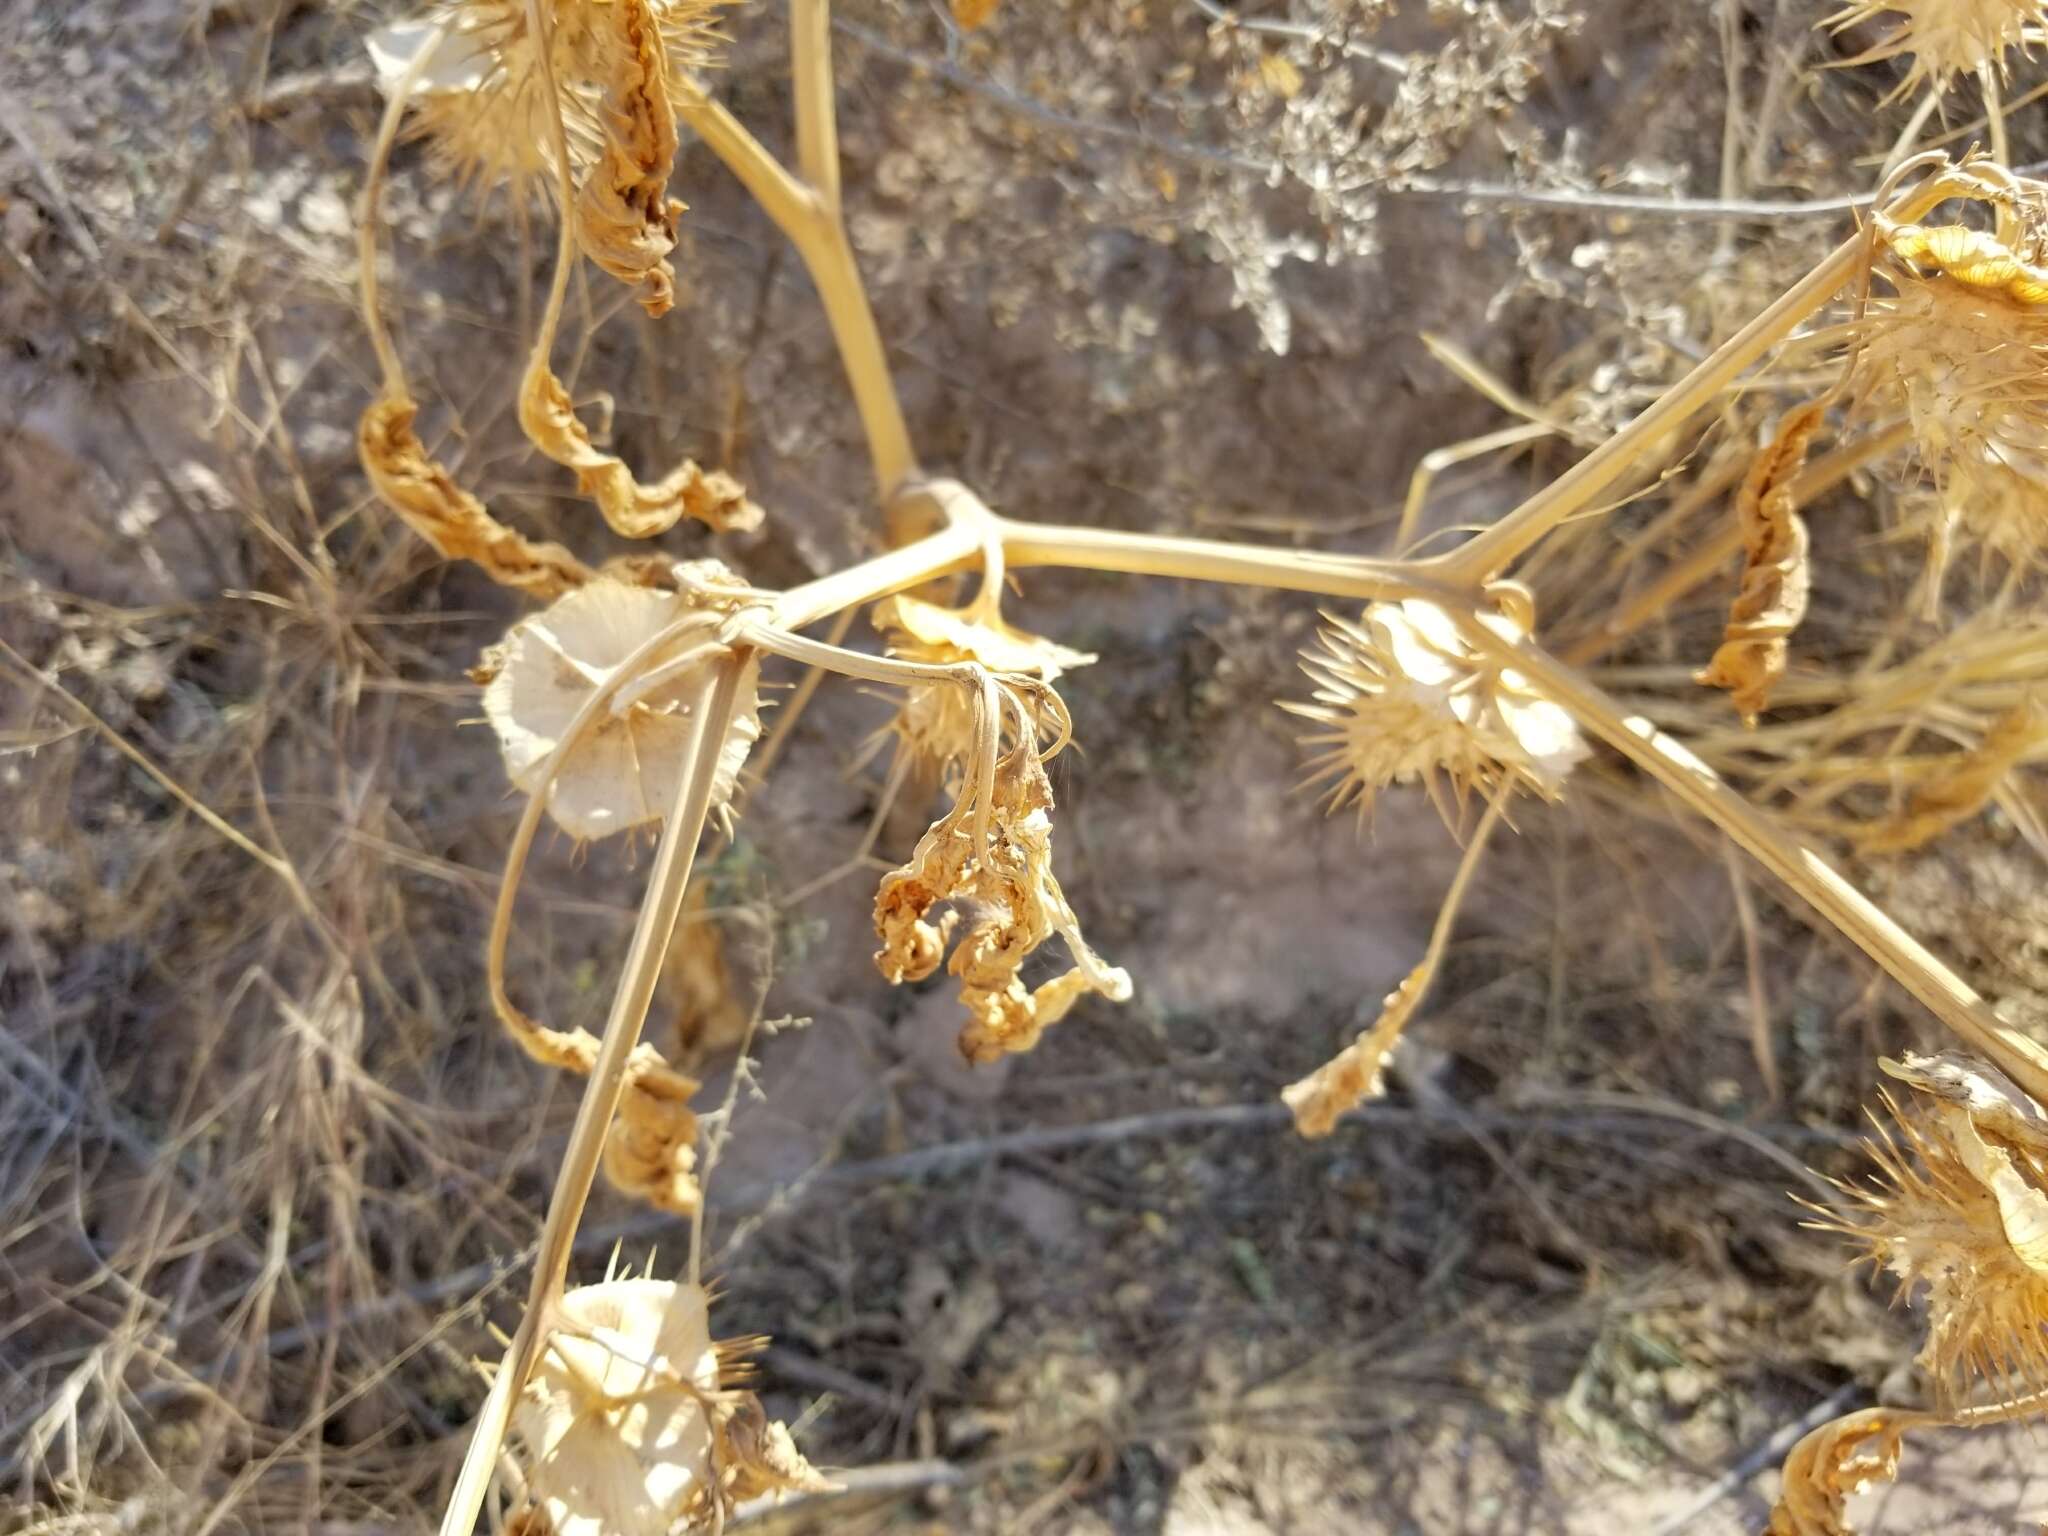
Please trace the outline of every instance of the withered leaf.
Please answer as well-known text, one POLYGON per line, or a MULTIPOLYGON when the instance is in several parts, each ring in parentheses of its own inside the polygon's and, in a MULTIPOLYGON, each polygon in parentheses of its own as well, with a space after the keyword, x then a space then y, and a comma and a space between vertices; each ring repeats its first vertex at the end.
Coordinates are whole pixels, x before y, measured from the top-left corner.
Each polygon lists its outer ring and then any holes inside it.
POLYGON ((1788 638, 1804 618, 1810 592, 1809 535, 1795 508, 1793 485, 1824 415, 1824 404, 1814 401, 1788 414, 1769 446, 1753 461, 1738 495, 1737 514, 1744 544, 1744 568, 1720 646, 1696 681, 1729 691, 1746 724, 1753 725, 1787 666, 1788 638))

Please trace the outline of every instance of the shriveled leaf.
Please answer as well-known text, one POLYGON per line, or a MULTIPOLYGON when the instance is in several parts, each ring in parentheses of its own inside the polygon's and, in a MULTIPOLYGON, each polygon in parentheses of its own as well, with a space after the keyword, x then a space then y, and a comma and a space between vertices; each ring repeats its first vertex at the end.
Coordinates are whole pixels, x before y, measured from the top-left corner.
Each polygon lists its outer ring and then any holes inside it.
POLYGON ((608 77, 602 121, 605 139, 603 152, 584 177, 574 208, 575 233, 584 252, 607 273, 636 288, 638 300, 650 316, 659 317, 673 306, 675 273, 668 259, 675 243, 675 220, 684 205, 668 197, 667 187, 678 145, 675 112, 669 96, 668 64, 657 19, 647 0, 615 0, 606 8, 612 31, 604 51, 608 77))
POLYGON ((1888 249, 1900 259, 1978 289, 2002 295, 2024 306, 2048 305, 2048 268, 2027 262, 1992 233, 1958 225, 1928 226, 1880 224, 1880 235, 1888 249))
POLYGON ((2013 769, 2048 736, 2048 712, 2038 695, 2029 693, 1996 721, 1975 749, 1952 756, 1913 791, 1903 812, 1860 833, 1857 840, 1863 851, 1873 853, 1906 851, 1920 847, 1983 810, 2013 769))
POLYGON ((642 485, 622 459, 597 449, 545 355, 537 348, 525 375, 519 397, 520 422, 529 439, 551 460, 575 471, 579 492, 596 503, 612 530, 628 538, 651 538, 667 530, 687 515, 718 531, 747 530, 759 526, 763 513, 734 478, 720 471, 708 471, 687 459, 660 480, 642 485))
POLYGON ((991 21, 999 8, 1000 0, 951 0, 951 11, 955 23, 965 31, 977 30, 991 21))
POLYGON ((359 456, 369 480, 383 501, 445 558, 476 562, 493 580, 546 600, 560 597, 592 580, 591 570, 560 544, 532 541, 495 520, 479 500, 456 484, 445 468, 431 459, 413 429, 418 404, 408 397, 385 395, 373 402, 361 416, 358 433, 359 456))
POLYGON ((1259 64, 1259 77, 1265 89, 1273 95, 1289 101, 1299 94, 1304 82, 1300 71, 1287 57, 1278 53, 1270 53, 1261 57, 1259 64))
POLYGON ((1705 685, 1728 690, 1745 723, 1753 725, 1787 666, 1789 637, 1804 618, 1810 592, 1809 535, 1795 508, 1793 485, 1824 415, 1824 406, 1815 401, 1788 414, 1770 445, 1753 463, 1738 494, 1737 514, 1744 542, 1744 569, 1719 648, 1695 680, 1705 685))

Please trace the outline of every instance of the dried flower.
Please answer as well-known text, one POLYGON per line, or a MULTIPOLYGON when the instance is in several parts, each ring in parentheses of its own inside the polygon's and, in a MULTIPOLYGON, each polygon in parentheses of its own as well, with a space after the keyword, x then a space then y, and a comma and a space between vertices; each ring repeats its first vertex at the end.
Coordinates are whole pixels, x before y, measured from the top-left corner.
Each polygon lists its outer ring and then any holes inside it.
MULTIPOLYGON (((1587 751, 1569 712, 1536 692, 1522 674, 1474 650, 1445 610, 1424 599, 1371 603, 1357 623, 1326 613, 1320 648, 1302 652, 1303 669, 1317 686, 1311 702, 1282 701, 1282 707, 1325 728, 1302 738, 1304 745, 1318 749, 1309 761, 1309 784, 1329 784, 1325 803, 1332 812, 1355 802, 1363 818, 1380 790, 1391 784, 1423 781, 1447 824, 1454 816, 1441 791, 1446 779, 1461 800, 1474 787, 1489 794, 1505 779, 1546 798, 1556 798, 1566 776, 1587 751)), ((1488 628, 1512 643, 1526 638, 1531 628, 1525 604, 1514 603, 1481 617, 1488 628)))
POLYGON ((970 927, 955 948, 949 968, 959 979, 968 1018, 959 1042, 969 1061, 984 1062, 1032 1048, 1045 1028, 1061 1019, 1080 998, 1094 991, 1120 1003, 1132 995, 1128 974, 1101 961, 1089 947, 1051 869, 1051 789, 1033 741, 1019 744, 998 765, 991 806, 986 807, 986 846, 977 848, 975 808, 966 799, 926 831, 906 865, 885 877, 877 893, 873 918, 882 947, 875 955, 877 966, 891 983, 921 980, 937 967, 960 916, 958 906, 935 925, 930 909, 947 901, 967 907, 970 927), (1018 974, 1025 960, 1055 932, 1064 939, 1076 968, 1030 990, 1018 974))
POLYGON ((1899 17, 1884 37, 1850 61, 1854 64, 1872 63, 1911 53, 1913 62, 1895 95, 1910 94, 1920 83, 1930 81, 1937 90, 1945 90, 1956 75, 1974 73, 1988 64, 2003 69, 2006 51, 2027 44, 2029 28, 2048 24, 2048 5, 2039 0, 1855 0, 1824 23, 1838 31, 1884 16, 1899 17))
POLYGON ((1847 1202, 1813 1225, 1852 1237, 1870 1261, 1896 1275, 1902 1295, 1924 1288, 1929 1334, 1919 1357, 1943 1406, 1959 1405, 1978 1378, 2008 1390, 2048 1385, 2048 1115, 1996 1068, 1956 1052, 1881 1064, 1916 1092, 1904 1107, 1885 1095, 1897 1134, 1873 1118, 1878 1136, 1866 1143, 1880 1174, 1868 1186, 1840 1185, 1847 1202))
MULTIPOLYGON (((621 714, 603 710, 563 758, 551 787, 541 784, 554 750, 593 693, 606 685, 636 648, 692 611, 691 598, 601 576, 513 627, 477 675, 487 683, 483 703, 515 785, 531 794, 547 789, 549 811, 557 823, 578 838, 599 838, 667 816, 686 760, 690 727, 677 687, 637 700, 621 714)), ((752 672, 742 682, 740 707, 720 758, 712 800, 714 811, 727 805, 760 727, 752 672)))
POLYGON ((714 1342, 709 1335, 708 1298, 702 1287, 646 1278, 625 1278, 570 1290, 558 1304, 559 1322, 515 1408, 515 1428, 528 1453, 527 1478, 530 1495, 553 1536, 667 1536, 679 1522, 692 1531, 714 1525, 741 1499, 780 1489, 817 1489, 829 1486, 805 1463, 783 1425, 769 1423, 756 1398, 732 1386, 756 1340, 714 1342))

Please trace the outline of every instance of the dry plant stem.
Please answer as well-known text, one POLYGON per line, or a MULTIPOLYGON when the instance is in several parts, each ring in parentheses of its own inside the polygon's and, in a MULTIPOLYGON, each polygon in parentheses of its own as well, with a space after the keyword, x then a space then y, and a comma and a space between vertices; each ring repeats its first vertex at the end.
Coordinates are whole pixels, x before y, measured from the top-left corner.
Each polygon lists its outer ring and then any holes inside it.
POLYGON ((441 1526, 442 1536, 471 1536, 507 1431, 511 1407, 553 1329, 553 1312, 565 1282, 577 1225, 594 1181, 606 1135, 626 1085, 628 1069, 680 911, 699 840, 708 815, 718 759, 735 712, 744 655, 711 663, 710 674, 690 698, 689 761, 664 829, 598 1055, 567 1146, 538 1245, 527 1308, 477 1422, 456 1487, 441 1526))
POLYGON ((422 45, 391 92, 380 121, 356 217, 358 244, 360 306, 379 365, 385 394, 392 397, 410 396, 407 378, 381 313, 377 247, 381 216, 381 194, 395 140, 415 84, 439 48, 448 28, 445 23, 437 26, 422 45))
MULTIPOLYGON (((1718 397, 1733 380, 1794 330, 1852 278, 1868 259, 1869 235, 1858 232, 1622 430, 1550 484, 1458 549, 1419 563, 1419 574, 1453 586, 1475 587, 1499 572, 1556 526, 1577 514, 1630 470, 1654 444, 1718 397)), ((1910 222, 1956 190, 1948 175, 1936 173, 1884 211, 1895 221, 1910 222)))
POLYGON ((796 249, 816 286, 846 372, 870 451, 880 501, 887 506, 899 487, 916 473, 915 455, 890 373, 882 339, 867 298, 839 212, 836 137, 833 116, 828 7, 823 0, 797 0, 792 31, 792 60, 800 155, 808 181, 793 176, 724 107, 707 96, 695 80, 679 83, 677 110, 748 191, 796 249))
POLYGON ((1604 692, 1536 646, 1509 644, 1467 612, 1456 613, 1461 630, 1475 646, 1515 665, 1541 693, 1569 710, 1579 722, 1668 788, 1680 801, 1707 818, 1816 909, 1974 1049, 1988 1057, 2038 1100, 2048 1089, 2048 1053, 2002 1021, 1966 983, 1852 885, 1822 855, 1728 786, 1688 749, 1643 718, 1626 716, 1604 692))

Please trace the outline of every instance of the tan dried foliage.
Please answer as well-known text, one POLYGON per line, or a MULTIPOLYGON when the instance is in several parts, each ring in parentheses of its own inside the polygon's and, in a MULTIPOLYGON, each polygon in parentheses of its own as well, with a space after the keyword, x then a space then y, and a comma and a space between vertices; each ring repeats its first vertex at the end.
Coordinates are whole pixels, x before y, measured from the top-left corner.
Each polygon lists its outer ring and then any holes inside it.
POLYGON ((686 893, 678 929, 660 973, 657 995, 674 1016, 676 1041, 683 1059, 694 1061, 740 1046, 753 1022, 754 1010, 742 1001, 728 954, 721 923, 709 908, 709 880, 694 880, 686 893))
POLYGON ((1000 0, 951 0, 951 11, 954 21, 962 30, 969 31, 977 30, 990 22, 999 8, 1000 0))
POLYGON ((1736 511, 1743 539, 1744 567, 1720 645, 1696 681, 1729 691, 1745 723, 1753 726, 1788 664, 1788 639, 1804 618, 1810 592, 1809 537, 1803 519, 1797 514, 1793 486, 1824 416, 1824 404, 1814 401, 1786 415, 1770 445, 1753 462, 1739 492, 1736 511))
POLYGON ((668 259, 675 245, 675 221, 685 205, 668 197, 667 187, 678 145, 675 111, 669 97, 668 66, 656 19, 648 0, 615 0, 609 7, 609 65, 601 119, 605 147, 579 186, 573 218, 578 241, 585 253, 607 273, 638 290, 637 299, 652 318, 662 316, 674 305, 674 271, 668 259))
POLYGON ((755 1340, 713 1341, 709 1335, 708 1296, 700 1286, 629 1277, 571 1290, 558 1302, 559 1325, 514 1408, 531 1508, 554 1536, 671 1536, 675 1530, 717 1529, 740 1501, 773 1492, 830 1488, 799 1454, 785 1425, 770 1423, 755 1396, 733 1385, 755 1340))
POLYGON ((1370 1099, 1381 1097, 1385 1093, 1384 1074, 1390 1057, 1437 969, 1433 957, 1417 965, 1396 989, 1385 997, 1381 1012, 1372 1027, 1330 1061, 1282 1091, 1282 1098, 1293 1114, 1297 1131, 1307 1139, 1330 1135, 1343 1115, 1370 1099))
POLYGON ((1866 1143, 1879 1175, 1866 1185, 1839 1184, 1844 1200, 1812 1225, 1850 1237, 1869 1261, 1896 1276, 1902 1298, 1924 1288, 1928 1334, 1919 1358, 1944 1410, 1964 1403, 1980 1380, 2006 1393, 2048 1386, 2048 1121, 2037 1104, 1995 1067, 1956 1052, 1882 1062, 1886 1072, 1915 1090, 1905 1105, 1884 1096, 1895 1130, 1873 1116, 1877 1134, 1866 1143))
POLYGON ((412 427, 420 407, 409 397, 383 395, 363 411, 358 430, 359 457, 373 488, 387 505, 444 557, 475 562, 495 581, 548 601, 580 587, 591 579, 592 571, 560 544, 532 541, 494 519, 479 499, 459 487, 447 471, 430 457, 412 427))
POLYGON ((743 531, 758 527, 764 514, 733 477, 686 460, 660 480, 643 486, 622 459, 597 449, 542 350, 537 348, 521 384, 519 418, 527 437, 551 460, 576 472, 578 491, 596 503, 613 531, 627 538, 651 538, 668 530, 687 515, 719 531, 743 531))
POLYGON ((1897 1472, 1905 1429, 1922 1420, 1920 1416, 1874 1407, 1833 1421, 1804 1436, 1785 1460, 1780 1497, 1772 1510, 1766 1536, 1854 1536, 1847 1515, 1847 1498, 1877 1483, 1891 1481, 1897 1472))
POLYGON ((987 821, 987 849, 976 850, 974 810, 966 799, 924 833, 907 864, 884 878, 876 896, 873 919, 882 946, 874 960, 891 984, 923 980, 937 968, 965 908, 969 923, 948 964, 969 1017, 960 1037, 961 1053, 974 1063, 1033 1048, 1045 1028, 1062 1019, 1079 999, 1093 992, 1122 1003, 1132 992, 1127 973, 1104 964, 1088 946, 1053 874, 1051 842, 1053 797, 1035 742, 1016 746, 998 765, 987 821), (1074 969, 1031 990, 1018 974, 1028 957, 1055 932, 1063 938, 1075 962, 1074 969), (959 904, 935 923, 929 919, 933 907, 949 902, 959 904))
POLYGON ((2038 693, 2030 692, 1995 722, 1975 749, 1952 756, 1913 791, 1903 812, 1858 834, 1858 846, 1866 853, 1890 853, 1917 849, 1985 809, 2015 767, 2048 737, 2048 711, 2038 693))

